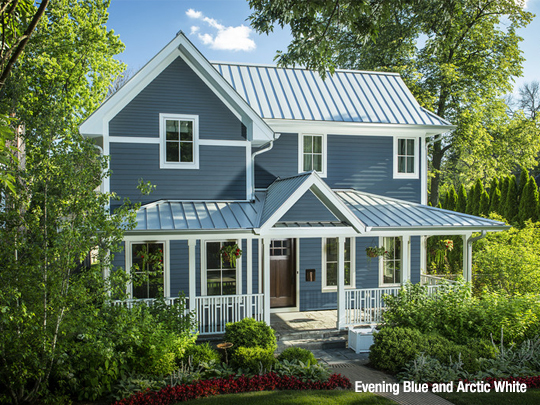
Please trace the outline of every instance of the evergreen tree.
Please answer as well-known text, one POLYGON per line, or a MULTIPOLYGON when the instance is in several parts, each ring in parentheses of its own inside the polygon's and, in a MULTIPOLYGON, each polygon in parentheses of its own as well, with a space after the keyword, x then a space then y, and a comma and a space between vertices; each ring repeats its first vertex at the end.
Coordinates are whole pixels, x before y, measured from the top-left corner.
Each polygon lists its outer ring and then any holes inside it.
POLYGON ((479 215, 483 215, 485 216, 489 214, 490 200, 489 195, 484 189, 480 197, 480 202, 479 215))
POLYGON ((496 189, 499 189, 500 192, 499 183, 499 182, 497 178, 493 178, 490 185, 489 192, 490 201, 491 201, 496 189))
POLYGON ((466 213, 467 201, 467 193, 464 185, 462 183, 460 186, 460 190, 458 196, 457 209, 455 210, 462 213, 466 213))
POLYGON ((470 214, 475 215, 473 214, 474 210, 474 199, 476 186, 474 183, 467 194, 468 198, 467 197, 466 212, 468 214, 470 214))
POLYGON ((437 205, 437 208, 442 209, 441 201, 439 201, 437 205))
POLYGON ((534 222, 538 222, 538 218, 539 198, 538 189, 533 177, 529 177, 523 190, 523 192, 519 206, 519 221, 522 225, 526 220, 530 219, 534 222))
POLYGON ((509 177, 507 176, 503 178, 498 182, 502 185, 500 189, 501 193, 501 197, 498 208, 498 213, 505 218, 507 194, 508 194, 509 181, 509 177))
POLYGON ((527 170, 524 168, 522 168, 519 179, 518 189, 517 193, 518 201, 520 201, 525 187, 527 182, 529 178, 529 174, 527 170))
POLYGON ((458 206, 458 195, 454 187, 454 185, 451 185, 449 191, 448 190, 448 195, 446 203, 446 209, 454 211, 456 211, 458 206))
POLYGON ((484 188, 481 180, 477 178, 477 180, 474 187, 474 195, 472 209, 471 214, 475 215, 479 215, 481 210, 481 199, 484 192, 485 194, 485 190, 484 188))
POLYGON ((496 213, 500 214, 500 212, 501 192, 497 187, 492 194, 491 198, 490 199, 489 213, 496 213))
POLYGON ((505 204, 505 212, 504 217, 510 222, 515 222, 519 219, 518 216, 519 208, 517 198, 517 189, 516 180, 514 175, 510 176, 506 201, 505 204))

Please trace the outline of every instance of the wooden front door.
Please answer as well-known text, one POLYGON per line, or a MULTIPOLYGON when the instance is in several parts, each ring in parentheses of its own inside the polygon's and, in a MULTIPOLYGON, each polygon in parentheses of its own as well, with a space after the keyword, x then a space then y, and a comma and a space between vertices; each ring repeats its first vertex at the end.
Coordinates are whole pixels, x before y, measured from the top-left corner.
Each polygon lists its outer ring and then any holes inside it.
POLYGON ((270 308, 292 307, 296 305, 296 277, 294 239, 276 239, 271 241, 270 252, 270 308))

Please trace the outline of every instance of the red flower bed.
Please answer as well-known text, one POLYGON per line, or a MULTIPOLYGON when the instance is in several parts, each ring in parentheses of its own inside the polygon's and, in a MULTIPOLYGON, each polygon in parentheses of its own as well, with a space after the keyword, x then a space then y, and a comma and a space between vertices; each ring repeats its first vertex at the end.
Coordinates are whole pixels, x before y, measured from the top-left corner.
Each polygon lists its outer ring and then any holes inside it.
POLYGON ((276 390, 326 390, 338 388, 351 388, 350 380, 338 374, 333 374, 328 381, 323 382, 313 381, 303 381, 293 376, 291 377, 286 376, 280 377, 273 373, 269 373, 264 375, 251 377, 251 378, 243 376, 236 378, 233 375, 227 378, 198 381, 173 387, 169 386, 157 392, 149 391, 138 393, 130 397, 114 403, 114 405, 168 405, 178 402, 221 394, 239 393, 253 391, 276 390))

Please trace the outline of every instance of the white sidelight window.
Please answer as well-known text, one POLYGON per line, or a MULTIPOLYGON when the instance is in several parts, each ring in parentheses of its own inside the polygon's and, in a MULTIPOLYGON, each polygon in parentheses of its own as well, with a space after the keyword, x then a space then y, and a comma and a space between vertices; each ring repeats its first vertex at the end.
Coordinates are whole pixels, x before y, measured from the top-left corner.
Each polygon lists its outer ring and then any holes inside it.
POLYGON ((299 152, 298 156, 299 164, 298 172, 300 173, 308 171, 315 171, 322 177, 326 176, 327 159, 326 154, 326 134, 299 134, 299 152))
POLYGON ((203 271, 203 295, 233 295, 237 293, 237 276, 242 258, 238 258, 234 266, 231 263, 231 261, 225 260, 221 257, 222 248, 226 246, 232 246, 236 245, 240 246, 239 241, 227 241, 209 241, 205 242, 204 262, 203 271))
POLYGON ((419 178, 419 169, 418 142, 417 138, 402 138, 396 137, 394 140, 394 178, 419 178))
POLYGON ((160 114, 160 167, 165 169, 169 168, 174 169, 198 169, 199 164, 198 137, 198 115, 165 114, 160 114))
POLYGON ((132 298, 142 299, 147 298, 155 298, 166 295, 165 286, 165 265, 164 244, 153 242, 131 243, 131 263, 130 272, 133 280, 132 285, 132 298))
POLYGON ((398 285, 402 283, 403 258, 402 251, 402 237, 384 237, 382 240, 382 244, 387 252, 380 258, 380 286, 394 285, 398 285))
MULTIPOLYGON (((322 238, 322 263, 323 267, 322 282, 323 291, 337 291, 338 259, 338 238, 322 238)), ((355 249, 354 238, 345 238, 344 259, 345 275, 344 279, 346 288, 355 288, 355 249)))

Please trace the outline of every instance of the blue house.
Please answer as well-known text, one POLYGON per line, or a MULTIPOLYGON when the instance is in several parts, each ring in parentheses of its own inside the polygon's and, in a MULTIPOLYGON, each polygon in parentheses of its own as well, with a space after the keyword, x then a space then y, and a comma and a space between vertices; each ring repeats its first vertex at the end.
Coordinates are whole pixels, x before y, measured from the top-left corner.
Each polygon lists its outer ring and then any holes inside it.
MULTIPOLYGON (((398 74, 339 70, 324 80, 314 71, 257 65, 210 63, 181 32, 116 93, 106 100, 79 128, 84 136, 93 138, 110 160, 111 176, 103 183, 103 189, 142 203, 135 229, 125 235, 123 251, 115 256, 115 265, 131 269, 134 264, 142 264, 141 252, 162 253, 164 273, 151 276, 142 286, 125 286, 133 298, 152 299, 161 289, 166 297, 177 297, 182 291, 188 298, 189 308, 197 313, 201 333, 222 333, 225 323, 250 316, 270 322, 270 312, 338 309, 338 328, 377 320, 383 292, 394 292, 406 281, 431 283, 426 273, 426 238, 435 235, 462 235, 464 242, 464 277, 471 278, 471 244, 473 232, 503 231, 503 223, 427 206, 427 139, 454 129, 450 123, 420 107, 398 74), (140 178, 157 186, 154 193, 142 196, 137 187, 140 178), (366 247, 383 247, 388 253, 371 259, 366 255, 366 247), (222 259, 224 252, 242 250, 236 262, 222 259)), ((138 269, 142 272, 151 270, 149 264, 138 269)))

